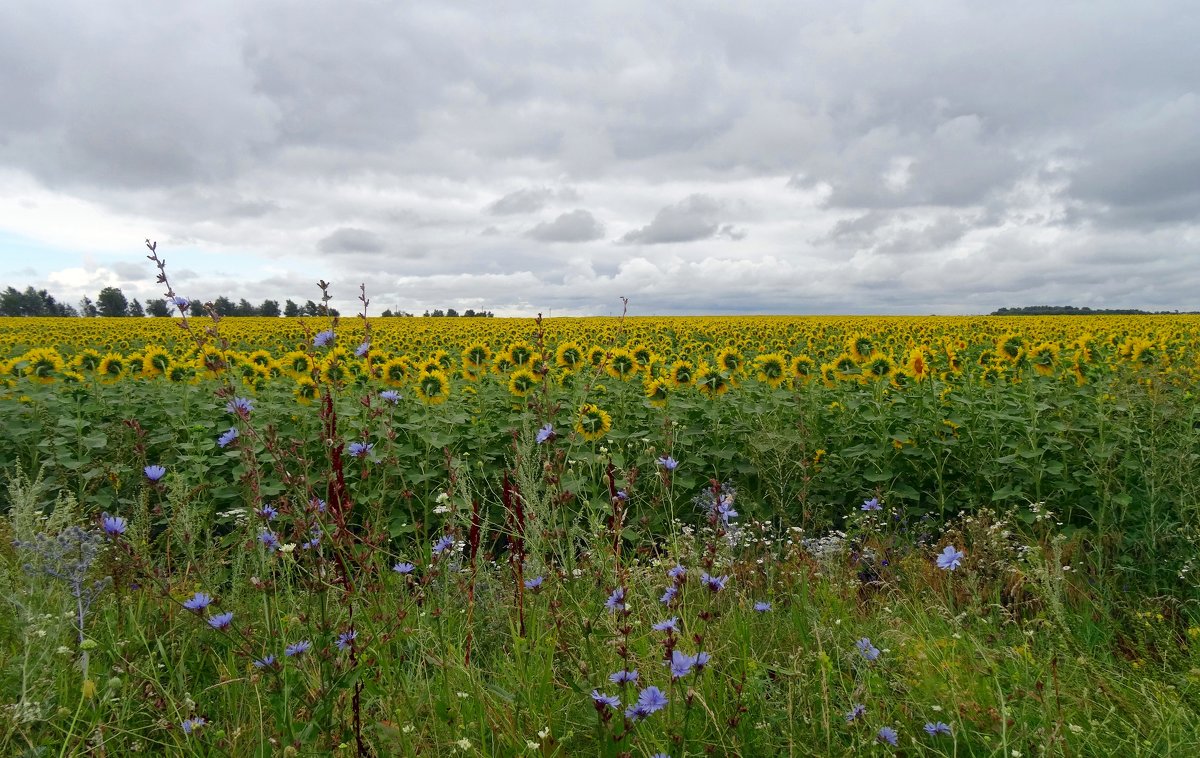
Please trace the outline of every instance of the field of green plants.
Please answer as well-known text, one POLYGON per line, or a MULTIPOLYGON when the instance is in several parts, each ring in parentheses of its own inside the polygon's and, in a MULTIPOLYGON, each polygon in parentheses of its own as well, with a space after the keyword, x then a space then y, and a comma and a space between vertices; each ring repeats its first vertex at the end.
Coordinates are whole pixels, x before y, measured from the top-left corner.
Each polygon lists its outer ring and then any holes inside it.
POLYGON ((0 319, 0 453, 5 613, 0 614, 0 755, 262 755, 744 756, 885 754, 947 756, 1194 755, 1200 748, 1200 413, 1195 399, 1200 320, 1178 317, 959 319, 732 319, 482 320, 445 326, 422 319, 210 319, 193 303, 186 319, 0 319))

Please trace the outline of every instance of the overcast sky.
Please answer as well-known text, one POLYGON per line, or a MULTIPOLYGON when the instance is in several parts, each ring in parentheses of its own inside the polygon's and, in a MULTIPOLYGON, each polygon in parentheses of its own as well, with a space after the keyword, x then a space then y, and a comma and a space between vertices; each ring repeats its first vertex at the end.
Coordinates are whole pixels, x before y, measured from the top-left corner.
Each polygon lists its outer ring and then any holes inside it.
POLYGON ((336 307, 352 312, 359 283, 366 281, 374 309, 476 308, 504 315, 619 313, 624 295, 632 313, 978 313, 1026 303, 1194 310, 1200 288, 1200 9, 1196 0, 798 2, 716 1, 395 2, 7 0, 0 4, 0 285, 44 287, 69 303, 111 284, 143 299, 159 295, 141 240, 156 239, 179 291, 190 297, 318 299, 317 279, 332 281, 336 307))

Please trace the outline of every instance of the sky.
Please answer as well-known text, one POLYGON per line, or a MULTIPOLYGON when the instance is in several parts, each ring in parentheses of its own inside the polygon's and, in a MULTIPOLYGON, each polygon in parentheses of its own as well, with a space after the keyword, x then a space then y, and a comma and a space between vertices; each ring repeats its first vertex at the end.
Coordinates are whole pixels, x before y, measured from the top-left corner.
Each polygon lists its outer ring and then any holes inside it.
POLYGON ((318 279, 332 282, 333 306, 354 313, 360 283, 366 283, 372 312, 455 307, 512 316, 620 314, 625 297, 631 314, 972 314, 1007 306, 1058 304, 1099 308, 1196 309, 1200 275, 1200 6, 1193 0, 979 2, 975 0, 803 1, 399 2, 395 0, 142 2, 130 0, 8 0, 0 5, 0 286, 36 286, 71 304, 110 285, 143 300, 162 295, 142 242, 155 239, 176 290, 191 298, 319 300, 318 279))

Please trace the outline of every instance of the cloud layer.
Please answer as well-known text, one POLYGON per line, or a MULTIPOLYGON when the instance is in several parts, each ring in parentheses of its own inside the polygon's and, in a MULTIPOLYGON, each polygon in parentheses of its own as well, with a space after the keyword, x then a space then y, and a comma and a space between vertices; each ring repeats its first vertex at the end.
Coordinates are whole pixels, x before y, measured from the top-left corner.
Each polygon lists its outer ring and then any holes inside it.
POLYGON ((17 2, 0 5, 0 284, 47 286, 67 300, 112 285, 146 298, 156 291, 137 245, 154 236, 195 295, 309 299, 316 278, 342 283, 348 310, 361 280, 384 307, 482 307, 501 313, 607 313, 629 296, 636 312, 973 312, 1040 302, 1112 307, 1194 308, 1200 228, 1200 48, 1194 44, 1200 23, 1190 2, 989 5, 957 0, 846 2, 579 2, 305 5, 216 1, 196 6, 17 2))

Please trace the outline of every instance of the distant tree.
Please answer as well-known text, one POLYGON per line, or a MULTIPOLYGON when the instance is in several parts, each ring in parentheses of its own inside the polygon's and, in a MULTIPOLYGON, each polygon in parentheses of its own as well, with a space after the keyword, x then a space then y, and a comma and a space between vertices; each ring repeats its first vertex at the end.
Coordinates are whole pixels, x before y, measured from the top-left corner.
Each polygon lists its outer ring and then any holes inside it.
POLYGON ((128 313, 128 301, 120 289, 113 287, 106 287, 98 294, 96 307, 100 316, 109 317, 125 317, 128 313))
POLYGON ((257 309, 257 315, 267 317, 279 317, 281 313, 278 301, 268 299, 263 301, 263 302, 257 309))
POLYGON ((154 317, 165 317, 170 315, 170 309, 165 299, 159 298, 152 298, 147 301, 145 308, 147 315, 154 317))
POLYGON ((433 317, 445 317, 445 312, 441 309, 434 309, 430 315, 433 317))
POLYGON ((135 297, 130 304, 128 310, 128 315, 131 317, 144 317, 145 314, 142 306, 135 297))
POLYGON ((315 302, 310 299, 306 301, 302 309, 304 316, 314 317, 320 315, 320 309, 315 302))
POLYGON ((459 315, 456 309, 452 308, 448 308, 445 315, 448 317, 458 317, 459 315))
POLYGON ((300 315, 300 308, 293 300, 287 299, 285 303, 283 314, 286 317, 293 318, 300 315))
POLYGON ((214 309, 219 316, 224 317, 236 315, 236 305, 228 298, 224 296, 220 296, 213 301, 214 309))
POLYGON ((0 316, 19 316, 24 315, 24 299, 21 292, 10 286, 0 293, 0 316))
POLYGON ((390 309, 386 309, 382 312, 381 316, 387 318, 393 317, 393 313, 390 309))
POLYGON ((91 299, 86 296, 84 296, 80 302, 80 312, 83 317, 97 317, 99 314, 98 309, 91 299))
POLYGON ((235 314, 238 316, 252 316, 257 315, 257 309, 249 301, 242 297, 239 301, 235 309, 235 314))

